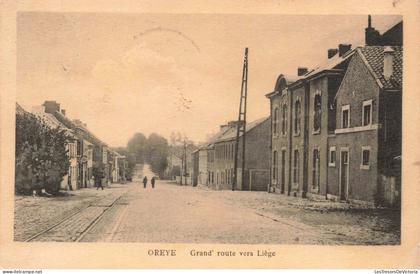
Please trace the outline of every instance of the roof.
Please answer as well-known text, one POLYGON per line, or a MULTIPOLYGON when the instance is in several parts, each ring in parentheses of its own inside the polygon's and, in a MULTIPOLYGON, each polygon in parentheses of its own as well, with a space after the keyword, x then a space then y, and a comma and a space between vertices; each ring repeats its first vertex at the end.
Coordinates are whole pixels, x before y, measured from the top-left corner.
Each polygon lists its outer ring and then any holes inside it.
POLYGON ((349 50, 348 52, 341 56, 339 56, 339 52, 332 57, 326 60, 319 64, 314 68, 307 73, 301 76, 298 80, 301 80, 313 77, 322 72, 325 71, 336 69, 338 65, 339 65, 344 61, 351 57, 354 53, 354 48, 353 50, 349 50))
POLYGON ((41 106, 37 106, 32 109, 32 114, 36 115, 38 117, 51 128, 59 128, 63 129, 67 131, 67 133, 73 133, 71 129, 64 124, 59 121, 53 114, 47 113, 44 112, 44 108, 41 106))
MULTIPOLYGON (((230 127, 226 132, 215 141, 215 143, 224 141, 228 141, 232 140, 236 138, 237 131, 237 127, 230 127)), ((260 125, 264 122, 270 118, 271 117, 264 117, 246 124, 246 132, 248 132, 254 128, 260 125)))
POLYGON ((381 84, 383 88, 388 89, 400 89, 402 86, 402 66, 403 50, 402 46, 366 46, 357 48, 358 53, 362 56, 362 59, 369 69, 373 75, 381 84), (392 76, 388 80, 384 78, 383 74, 384 64, 384 51, 385 47, 391 47, 394 51, 393 68, 393 72, 392 76))
POLYGON ((229 131, 229 128, 222 128, 221 130, 209 138, 209 141, 201 146, 196 150, 191 153, 194 153, 200 150, 205 149, 212 149, 214 145, 215 142, 225 134, 229 131))

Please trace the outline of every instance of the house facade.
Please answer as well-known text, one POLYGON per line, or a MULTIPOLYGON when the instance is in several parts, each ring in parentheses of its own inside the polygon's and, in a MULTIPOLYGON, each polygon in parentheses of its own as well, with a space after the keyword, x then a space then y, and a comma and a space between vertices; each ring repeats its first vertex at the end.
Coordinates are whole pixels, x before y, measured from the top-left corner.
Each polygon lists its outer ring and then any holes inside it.
MULTIPOLYGON (((270 134, 270 120, 268 116, 250 123, 246 125, 245 146, 245 170, 242 172, 243 136, 240 136, 238 148, 238 161, 237 172, 238 176, 235 189, 239 190, 260 191, 266 191, 269 183, 270 134)), ((224 132, 214 142, 214 154, 213 171, 215 176, 213 186, 217 189, 232 189, 234 174, 235 148, 237 121, 228 123, 224 132)))
POLYGON ((402 46, 366 46, 358 48, 352 59, 336 97, 337 112, 335 133, 330 139, 329 146, 329 180, 331 197, 341 200, 355 200, 383 204, 393 205, 398 202, 400 195, 400 171, 401 167, 398 159, 401 155, 402 81, 402 46))
MULTIPOLYGON (((65 110, 60 108, 60 104, 55 101, 45 101, 43 105, 35 109, 38 116, 47 118, 51 123, 59 125, 68 130, 74 138, 74 143, 69 143, 69 152, 71 165, 67 176, 68 188, 73 190, 81 188, 93 187, 95 184, 94 179, 95 169, 102 170, 103 179, 103 185, 106 186, 113 182, 113 171, 115 167, 114 151, 94 135, 87 129, 87 125, 78 120, 71 120, 67 118, 65 110)), ((121 158, 121 161, 125 161, 125 158, 121 158)))

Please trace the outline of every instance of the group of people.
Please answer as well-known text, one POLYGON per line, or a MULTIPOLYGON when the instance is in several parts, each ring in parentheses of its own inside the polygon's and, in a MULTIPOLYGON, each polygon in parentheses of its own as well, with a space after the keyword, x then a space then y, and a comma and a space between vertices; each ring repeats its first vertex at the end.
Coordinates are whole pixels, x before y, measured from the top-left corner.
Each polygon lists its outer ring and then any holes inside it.
MULTIPOLYGON (((147 185, 148 179, 146 175, 143 180, 144 189, 145 187, 146 189, 147 185)), ((156 187, 155 186, 155 177, 152 177, 151 182, 152 188, 156 187)))

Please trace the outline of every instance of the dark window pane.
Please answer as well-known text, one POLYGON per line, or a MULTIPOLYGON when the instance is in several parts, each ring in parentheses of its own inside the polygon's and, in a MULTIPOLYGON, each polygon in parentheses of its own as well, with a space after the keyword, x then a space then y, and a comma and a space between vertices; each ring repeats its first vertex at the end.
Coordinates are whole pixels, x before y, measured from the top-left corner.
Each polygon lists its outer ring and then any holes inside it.
POLYGON ((369 125, 371 122, 371 105, 367 105, 363 107, 364 115, 363 113, 364 117, 363 125, 369 125))
POLYGON ((342 120, 342 127, 344 128, 348 128, 349 126, 349 110, 343 110, 342 115, 343 113, 342 120))
POLYGON ((363 150, 362 156, 363 154, 362 164, 365 165, 369 165, 370 151, 368 150, 363 150))

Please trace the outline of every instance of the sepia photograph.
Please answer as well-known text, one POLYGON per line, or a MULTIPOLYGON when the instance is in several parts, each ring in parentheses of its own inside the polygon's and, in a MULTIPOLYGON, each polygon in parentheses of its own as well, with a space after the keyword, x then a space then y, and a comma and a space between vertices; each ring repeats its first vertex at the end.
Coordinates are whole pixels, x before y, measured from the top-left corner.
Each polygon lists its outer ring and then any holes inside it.
MULTIPOLYGON (((403 70, 403 16, 376 13, 347 15, 261 14, 197 14, 21 11, 16 14, 16 69, 14 217, 13 241, 18 242, 90 242, 305 245, 401 245, 403 70)), ((271 256, 269 250, 258 251, 254 256, 271 256)), ((191 256, 212 256, 198 249, 191 256)))

